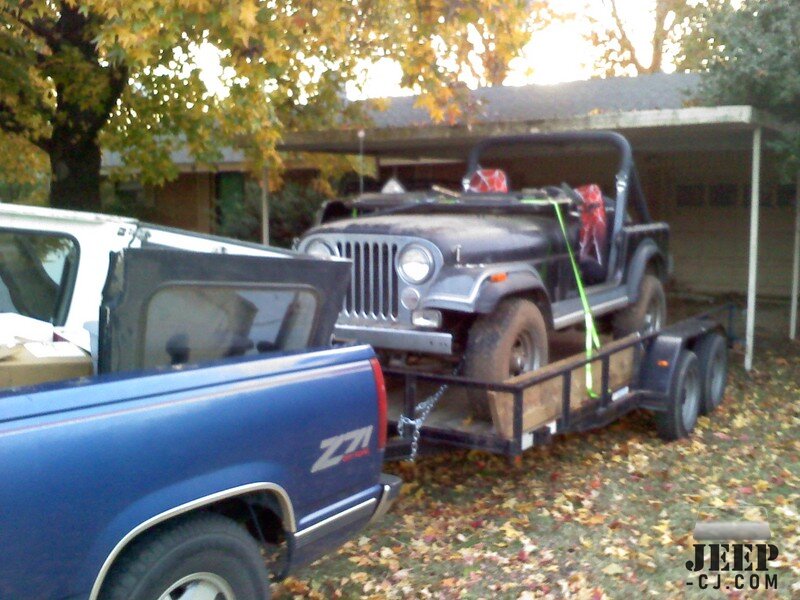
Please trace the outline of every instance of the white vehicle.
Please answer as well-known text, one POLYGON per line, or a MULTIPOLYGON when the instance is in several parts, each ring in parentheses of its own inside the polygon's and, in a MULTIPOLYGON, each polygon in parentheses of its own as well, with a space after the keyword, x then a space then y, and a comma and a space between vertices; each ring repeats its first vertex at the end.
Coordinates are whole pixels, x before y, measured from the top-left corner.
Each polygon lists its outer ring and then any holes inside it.
POLYGON ((0 203, 0 327, 4 334, 37 339, 49 326, 57 337, 69 341, 96 356, 98 322, 102 291, 109 270, 109 254, 127 248, 154 246, 209 253, 224 253, 259 256, 288 257, 290 252, 255 244, 143 223, 135 219, 82 212, 0 203))

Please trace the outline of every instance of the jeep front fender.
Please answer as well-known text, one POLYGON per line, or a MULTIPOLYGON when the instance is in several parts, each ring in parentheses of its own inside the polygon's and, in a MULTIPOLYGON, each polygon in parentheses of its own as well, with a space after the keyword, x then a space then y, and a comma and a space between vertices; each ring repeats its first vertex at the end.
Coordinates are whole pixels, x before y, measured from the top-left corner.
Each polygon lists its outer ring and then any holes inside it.
POLYGON ((523 293, 532 293, 544 295, 549 300, 545 287, 538 273, 530 265, 494 265, 490 267, 451 267, 442 273, 438 280, 430 289, 423 300, 422 307, 469 313, 487 314, 493 312, 498 303, 506 297, 523 293), (506 274, 506 278, 496 281, 491 280, 492 275, 506 274))

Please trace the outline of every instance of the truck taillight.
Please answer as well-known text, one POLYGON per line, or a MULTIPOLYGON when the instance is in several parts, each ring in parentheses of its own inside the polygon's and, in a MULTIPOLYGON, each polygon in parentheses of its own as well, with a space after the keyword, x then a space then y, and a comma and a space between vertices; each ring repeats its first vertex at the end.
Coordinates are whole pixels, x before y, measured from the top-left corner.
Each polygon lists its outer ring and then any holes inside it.
POLYGON ((386 445, 388 424, 387 421, 387 395, 384 377, 382 371, 380 364, 377 358, 372 358, 370 361, 375 381, 378 400, 378 450, 384 450, 386 445))

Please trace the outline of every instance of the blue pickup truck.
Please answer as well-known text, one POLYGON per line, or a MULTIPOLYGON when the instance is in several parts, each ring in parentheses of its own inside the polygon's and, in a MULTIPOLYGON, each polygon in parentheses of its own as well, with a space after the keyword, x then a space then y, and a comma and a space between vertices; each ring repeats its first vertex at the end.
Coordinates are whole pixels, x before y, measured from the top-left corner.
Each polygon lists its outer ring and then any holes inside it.
MULTIPOLYGON (((79 379, 0 391, 0 599, 257 599, 269 597, 269 570, 278 577, 330 550, 387 510, 399 490, 399 479, 380 473, 386 439, 386 395, 380 368, 369 346, 331 347, 331 335, 347 282, 348 264, 288 254, 276 257, 188 252, 145 243, 111 253, 99 314, 97 374, 79 379), (266 548, 281 547, 281 564, 265 562, 266 548)), ((24 231, 0 226, 10 250, 24 231)), ((0 271, 5 286, 16 284, 12 268, 0 271)), ((30 246, 44 256, 52 247, 30 246)))

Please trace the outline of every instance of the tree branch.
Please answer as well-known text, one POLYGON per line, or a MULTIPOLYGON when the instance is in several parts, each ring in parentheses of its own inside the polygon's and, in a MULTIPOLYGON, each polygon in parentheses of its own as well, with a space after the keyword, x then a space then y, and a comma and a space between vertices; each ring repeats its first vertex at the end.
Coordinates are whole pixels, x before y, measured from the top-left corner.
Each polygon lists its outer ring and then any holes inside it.
POLYGON ((40 18, 31 21, 22 17, 18 11, 13 11, 7 8, 0 10, 35 35, 43 39, 51 49, 56 49, 60 43, 59 37, 55 31, 47 26, 48 21, 44 19, 40 18))
POLYGON ((617 30, 617 37, 621 47, 624 51, 628 53, 629 58, 627 62, 635 68, 639 74, 645 71, 645 69, 640 62, 636 53, 636 49, 628 36, 622 19, 619 13, 616 0, 609 0, 610 4, 609 8, 617 30))
POLYGON ((0 100, 0 129, 7 133, 21 136, 42 150, 49 153, 50 145, 49 139, 40 136, 36 134, 27 127, 18 121, 17 117, 9 106, 0 100))

